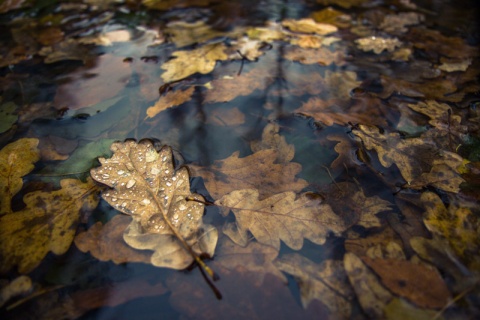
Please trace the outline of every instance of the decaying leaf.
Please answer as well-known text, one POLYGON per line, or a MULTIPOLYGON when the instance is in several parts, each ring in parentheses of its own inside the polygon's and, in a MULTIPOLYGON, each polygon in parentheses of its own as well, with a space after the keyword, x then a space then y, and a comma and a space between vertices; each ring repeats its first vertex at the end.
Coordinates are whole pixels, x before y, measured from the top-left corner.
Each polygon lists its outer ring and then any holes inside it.
POLYGON ((384 310, 386 306, 393 297, 391 293, 380 284, 376 276, 362 261, 359 257, 352 253, 346 253, 344 257, 344 267, 351 285, 352 285, 360 304, 363 310, 369 318, 378 319, 382 318, 384 314, 384 310))
POLYGON ((227 60, 228 56, 225 52, 226 47, 222 43, 213 44, 205 45, 199 48, 188 51, 177 51, 173 53, 174 59, 168 61, 161 66, 165 71, 161 77, 167 83, 183 79, 198 72, 198 73, 207 74, 214 70, 217 60, 227 60))
POLYGON ((39 152, 37 148, 39 141, 38 139, 30 138, 24 138, 9 144, 0 150, 0 216, 12 212, 10 204, 12 197, 23 187, 23 181, 22 177, 32 171, 34 167, 33 164, 39 160, 39 152))
POLYGON ((443 203, 440 197, 434 193, 430 192, 424 192, 421 197, 426 210, 424 218, 424 222, 426 226, 431 232, 440 236, 446 239, 458 257, 460 257, 468 264, 479 260, 477 254, 480 247, 480 222, 477 216, 472 212, 470 208, 464 207, 460 207, 452 202, 447 208, 443 203))
POLYGON ((353 295, 352 289, 348 284, 347 275, 340 261, 326 260, 320 264, 316 264, 300 255, 295 253, 285 255, 274 263, 279 269, 295 277, 299 286, 302 303, 305 310, 314 299, 319 300, 328 308, 331 314, 348 318, 351 314, 351 306, 350 301, 353 295))
POLYGON ((261 286, 267 274, 271 274, 281 279, 286 283, 287 280, 283 273, 275 266, 273 262, 277 257, 279 252, 275 248, 255 242, 251 242, 245 247, 240 246, 229 240, 225 240, 218 248, 215 261, 220 264, 225 268, 232 271, 245 271, 252 272, 252 278, 256 286, 261 286))
POLYGON ((155 104, 147 109, 146 114, 147 112, 147 117, 152 118, 161 112, 165 110, 182 104, 188 101, 191 97, 195 89, 193 86, 185 90, 170 91, 163 96, 161 96, 155 104))
POLYGON ((298 20, 293 20, 289 19, 282 21, 282 25, 287 28, 294 32, 306 33, 311 34, 325 35, 336 32, 339 29, 335 26, 330 24, 324 23, 318 23, 314 21, 314 20, 310 18, 298 20))
POLYGON ((110 260, 117 264, 128 262, 139 262, 150 263, 151 256, 152 255, 144 251, 138 251, 127 245, 123 239, 123 234, 125 230, 131 222, 131 218, 124 215, 117 215, 105 224, 97 222, 86 231, 78 234, 75 238, 75 244, 80 251, 85 252, 90 252, 93 256, 101 261, 106 261, 110 260))
POLYGON ((195 166, 188 166, 192 170, 192 174, 203 178, 207 188, 214 199, 219 199, 224 195, 236 190, 253 188, 258 190, 262 198, 286 191, 292 191, 297 192, 304 188, 307 184, 306 180, 294 178, 301 170, 301 165, 297 163, 274 163, 278 156, 278 151, 271 149, 256 152, 249 156, 243 158, 239 158, 239 152, 235 152, 228 158, 216 161, 213 165, 207 168, 195 166))
POLYGON ((323 204, 316 196, 309 194, 303 194, 297 197, 294 192, 286 192, 277 194, 263 200, 259 200, 259 191, 254 189, 245 189, 231 192, 215 202, 215 204, 222 207, 223 214, 227 215, 231 209, 235 215, 236 219, 235 223, 227 224, 224 229, 224 233, 228 235, 233 241, 243 246, 248 244, 248 230, 258 242, 280 249, 280 239, 292 249, 297 250, 302 249, 304 237, 317 244, 323 244, 330 232, 338 235, 345 229, 343 221, 332 210, 329 205, 323 204))
POLYGON ((85 184, 75 179, 65 179, 60 182, 62 189, 51 192, 37 191, 25 194, 23 200, 27 207, 20 211, 12 212, 0 217, 0 257, 2 261, 0 268, 0 273, 6 272, 16 265, 20 273, 27 273, 34 269, 50 251, 58 255, 65 253, 72 243, 81 214, 93 210, 99 202, 95 190, 97 190, 90 178, 85 184))
POLYGON ((362 260, 379 275, 384 285, 394 293, 399 295, 407 299, 418 306, 428 308, 440 308, 446 305, 450 297, 450 293, 443 280, 437 271, 420 264, 416 264, 409 261, 392 259, 372 259, 368 257, 362 257, 362 260))
POLYGON ((377 54, 379 54, 386 50, 390 52, 394 51, 396 47, 401 47, 401 42, 396 38, 385 38, 373 36, 369 37, 361 38, 354 41, 362 51, 372 51, 377 54))
POLYGON ((125 242, 135 249, 154 250, 151 260, 152 265, 178 269, 183 269, 187 267, 195 260, 200 263, 198 255, 203 253, 213 256, 218 236, 216 229, 212 226, 203 224, 202 219, 204 210, 203 197, 190 192, 189 174, 186 166, 174 171, 172 151, 169 147, 164 147, 158 153, 150 141, 145 141, 138 143, 129 141, 122 143, 113 143, 111 149, 114 153, 110 159, 100 158, 102 166, 91 170, 92 177, 97 181, 107 185, 112 188, 102 193, 102 197, 114 208, 133 217, 132 221, 125 231, 124 236, 125 242))

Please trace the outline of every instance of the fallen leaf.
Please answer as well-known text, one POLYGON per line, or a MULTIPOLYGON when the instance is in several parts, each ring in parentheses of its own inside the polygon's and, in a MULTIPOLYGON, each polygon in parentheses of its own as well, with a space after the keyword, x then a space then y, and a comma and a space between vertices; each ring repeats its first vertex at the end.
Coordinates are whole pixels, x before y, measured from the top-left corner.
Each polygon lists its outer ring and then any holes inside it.
POLYGON ((444 317, 438 315, 438 312, 434 310, 424 309, 418 308, 404 300, 397 298, 393 298, 390 302, 384 309, 386 319, 393 320, 416 319, 444 319, 444 317))
POLYGON ((383 21, 380 26, 380 30, 381 29, 388 33, 399 34, 404 33, 408 31, 407 26, 415 25, 423 22, 425 18, 424 15, 416 12, 402 12, 398 14, 392 14, 386 15, 383 21))
POLYGON ((0 150, 0 175, 3 179, 0 179, 0 217, 11 212, 11 200, 14 195, 19 192, 23 185, 23 181, 22 177, 34 169, 34 163, 39 160, 39 151, 37 147, 39 140, 34 138, 23 138, 7 145, 0 150))
POLYGON ((264 41, 269 42, 277 40, 282 40, 287 36, 280 24, 276 22, 271 21, 267 21, 266 25, 263 27, 257 27, 246 29, 246 33, 250 39, 264 41))
POLYGON ((431 232, 440 236, 446 239, 458 257, 459 257, 468 265, 476 260, 480 260, 476 257, 476 253, 480 248, 480 239, 479 235, 480 227, 480 222, 475 214, 469 208, 459 206, 452 202, 446 207, 439 196, 431 192, 426 192, 422 194, 421 199, 424 204, 425 208, 424 222, 426 226, 431 232))
POLYGON ((362 51, 372 51, 376 54, 379 54, 386 50, 391 53, 396 48, 401 46, 401 42, 396 38, 385 38, 373 36, 369 37, 361 38, 354 41, 362 51))
POLYGON ((382 75, 381 77, 381 81, 384 91, 377 96, 384 99, 389 97, 393 94, 400 94, 408 97, 440 100, 447 101, 458 101, 458 99, 450 95, 457 90, 457 88, 454 83, 446 79, 442 79, 425 81, 408 81, 400 79, 397 79, 382 75))
POLYGON ((0 217, 0 257, 3 262, 0 267, 0 273, 4 273, 17 265, 19 273, 27 273, 33 270, 50 251, 58 255, 65 253, 69 248, 73 240, 78 222, 82 214, 92 210, 97 206, 98 200, 95 186, 90 179, 85 183, 75 179, 65 179, 60 181, 61 189, 51 192, 37 191, 26 194, 23 198, 26 208, 20 211, 12 212, 0 217))
POLYGON ((229 37, 233 38, 241 34, 241 29, 235 29, 230 32, 222 32, 214 29, 209 25, 205 24, 205 22, 201 20, 193 22, 192 23, 179 20, 170 22, 167 25, 164 32, 169 35, 169 40, 173 42, 177 48, 188 46, 196 43, 201 44, 205 43, 217 37, 229 37))
POLYGON ((344 267, 348 277, 349 281, 353 288, 363 310, 368 317, 372 319, 380 319, 384 317, 384 311, 387 305, 393 298, 392 294, 380 284, 377 277, 362 261, 358 256, 352 253, 346 253, 344 257, 344 267))
POLYGON ((278 250, 269 246, 261 244, 257 242, 251 242, 245 247, 240 246, 229 240, 224 240, 217 250, 215 261, 223 267, 233 272, 240 270, 245 270, 239 272, 250 272, 252 273, 251 277, 255 286, 260 287, 264 281, 267 274, 271 274, 281 279, 286 284, 287 280, 283 273, 273 264, 278 255, 278 250))
POLYGON ((67 60, 77 60, 85 62, 91 57, 90 53, 87 47, 81 44, 77 40, 70 38, 50 46, 45 46, 37 53, 41 56, 45 56, 44 61, 47 64, 55 63, 55 62, 67 60))
MULTIPOLYGON (((14 113, 17 108, 17 106, 12 102, 7 102, 0 105, 0 134, 10 129, 14 123, 18 121, 18 116, 14 113)), ((1 101, 1 96, 0 98, 0 103, 1 101)))
POLYGON ((306 181, 295 177, 301 170, 301 165, 293 162, 279 164, 274 162, 278 156, 278 151, 271 149, 266 150, 262 150, 243 158, 239 158, 239 152, 235 152, 229 157, 225 159, 215 161, 213 165, 209 167, 189 166, 193 175, 202 177, 209 192, 214 199, 219 199, 224 195, 236 190, 253 188, 258 189, 262 198, 278 193, 286 191, 291 191, 298 192, 308 185, 306 181))
POLYGON ((160 97, 156 103, 152 106, 148 108, 146 112, 148 118, 152 118, 161 112, 169 108, 181 105, 191 99, 191 97, 195 89, 196 88, 192 86, 185 90, 181 90, 171 91, 160 97))
POLYGON ((7 284, 3 286, 0 286, 0 307, 1 307, 12 298, 21 295, 28 293, 33 289, 32 280, 27 276, 22 275, 12 280, 7 284))
POLYGON ((336 317, 339 316, 347 318, 351 315, 351 300, 353 296, 352 290, 348 283, 347 275, 340 261, 326 260, 318 265, 300 255, 295 253, 285 255, 274 263, 279 269, 295 277, 300 290, 300 294, 303 306, 305 310, 314 299, 321 301, 329 310, 331 314, 336 317))
POLYGON ((293 46, 284 48, 284 58, 290 60, 299 62, 303 64, 321 64, 319 65, 327 66, 333 63, 339 67, 345 63, 344 59, 345 55, 342 51, 330 51, 327 47, 322 47, 315 49, 311 49, 303 48, 296 46, 293 46))
POLYGON ((221 207, 223 215, 227 216, 230 210, 235 214, 236 222, 225 225, 224 232, 236 243, 245 247, 248 243, 248 230, 258 242, 272 247, 279 251, 281 241, 294 250, 302 249, 304 237, 317 244, 323 244, 330 232, 339 235, 345 228, 342 219, 333 212, 329 205, 322 203, 320 199, 311 194, 302 194, 296 198, 295 192, 285 192, 274 195, 263 200, 259 200, 259 191, 254 189, 235 190, 218 200, 214 203, 221 207))
POLYGON ((288 144, 285 139, 285 137, 281 136, 279 133, 280 128, 278 124, 274 123, 269 123, 264 129, 262 135, 262 139, 259 141, 251 141, 251 149, 254 153, 261 150, 265 150, 272 149, 277 151, 277 157, 276 162, 281 163, 286 163, 292 160, 295 154, 295 149, 294 145, 288 144))
POLYGON ((470 65, 471 65, 472 61, 471 59, 467 59, 459 61, 457 60, 450 61, 443 59, 441 60, 442 64, 437 68, 443 71, 449 72, 466 71, 470 65))
POLYGON ((106 261, 110 260, 117 264, 129 262, 137 262, 150 263, 151 256, 152 255, 144 251, 139 251, 134 249, 126 244, 123 238, 123 234, 125 230, 131 222, 131 218, 124 215, 117 215, 105 224, 97 222, 86 231, 78 234, 75 238, 75 244, 80 251, 85 252, 90 252, 92 256, 101 261, 106 261))
POLYGON ((426 308, 441 308, 446 305, 451 297, 448 289, 438 272, 424 266, 420 264, 416 264, 409 261, 390 259, 372 259, 368 257, 362 257, 363 261, 378 274, 381 279, 383 284, 394 293, 407 299, 418 306, 426 308))
POLYGON ((311 15, 314 21, 322 23, 332 24, 340 28, 346 28, 350 26, 351 18, 349 15, 341 11, 335 9, 331 7, 328 7, 320 11, 313 12, 311 15))
POLYGON ((294 32, 304 33, 311 34, 325 35, 336 32, 339 29, 335 26, 330 24, 324 23, 316 23, 313 19, 309 18, 304 19, 296 20, 289 19, 282 21, 282 25, 287 28, 294 32))
POLYGON ((167 83, 183 79, 197 73, 207 74, 214 70, 217 60, 227 60, 228 56, 225 52, 226 48, 224 44, 220 43, 212 44, 205 45, 199 48, 188 51, 176 51, 172 54, 174 58, 164 63, 161 68, 166 71, 161 76, 163 80, 167 83))
POLYGON ((220 107, 216 109, 211 110, 205 121, 208 124, 213 124, 218 126, 227 127, 231 126, 232 127, 241 125, 245 123, 245 114, 241 112, 238 108, 234 107, 235 108, 228 108, 228 109, 220 107))
POLYGON ((145 141, 138 143, 131 141, 121 143, 113 143, 111 149, 114 153, 110 159, 100 158, 102 166, 91 170, 92 177, 97 181, 107 185, 112 189, 102 192, 102 197, 114 208, 134 218, 124 233, 124 239, 127 244, 136 249, 154 250, 151 260, 152 265, 178 269, 183 269, 187 267, 195 260, 200 263, 199 255, 204 253, 213 256, 217 240, 217 230, 212 226, 203 224, 202 219, 204 210, 203 197, 190 193, 189 175, 186 166, 175 171, 173 165, 173 158, 171 149, 167 146, 157 152, 151 142, 145 141))
POLYGON ((326 37, 326 38, 314 35, 300 35, 295 37, 290 41, 293 44, 298 46, 302 48, 319 48, 323 46, 328 46, 335 42, 342 40, 340 38, 332 37, 326 37))
POLYGON ((357 167, 360 163, 356 155, 356 146, 354 141, 353 141, 347 136, 343 134, 331 134, 326 137, 330 141, 339 142, 335 144, 334 150, 338 153, 338 157, 332 162, 330 166, 332 169, 336 169, 348 167, 357 167))

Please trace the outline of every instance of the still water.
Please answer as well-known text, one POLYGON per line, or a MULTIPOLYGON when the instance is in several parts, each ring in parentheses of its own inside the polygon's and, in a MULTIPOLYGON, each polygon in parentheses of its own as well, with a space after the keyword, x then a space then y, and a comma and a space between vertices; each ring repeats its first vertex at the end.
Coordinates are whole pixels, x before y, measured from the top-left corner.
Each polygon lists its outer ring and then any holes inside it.
MULTIPOLYGON (((0 264, 0 317, 7 319, 318 319, 369 318, 412 319, 473 318, 479 315, 479 212, 480 137, 479 29, 477 1, 419 0, 215 1, 211 0, 123 1, 47 1, 4 1, 0 6, 1 36, 0 65, 1 161, 0 264), (181 270, 154 266, 151 248, 128 246, 123 237, 135 219, 152 221, 114 204, 105 181, 91 181, 90 169, 100 166, 98 157, 112 158, 111 143, 125 141, 153 144, 158 152, 164 144, 173 148, 174 167, 188 166, 191 192, 200 194, 205 210, 197 228, 213 227, 218 233, 213 257, 200 257, 221 279, 210 281, 196 262, 181 270), (24 171, 23 161, 31 161, 31 168, 24 171)), ((138 189, 139 180, 126 180, 126 189, 138 189)), ((141 171, 136 163, 125 165, 133 173, 141 171)), ((175 177, 159 187, 168 188, 175 177)))

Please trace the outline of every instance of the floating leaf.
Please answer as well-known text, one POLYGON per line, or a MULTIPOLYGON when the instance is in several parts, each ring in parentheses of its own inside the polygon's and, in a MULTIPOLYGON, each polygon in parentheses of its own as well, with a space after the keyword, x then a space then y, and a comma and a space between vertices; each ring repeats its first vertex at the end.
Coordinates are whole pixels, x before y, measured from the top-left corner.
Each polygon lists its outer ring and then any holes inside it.
POLYGON ((228 56, 225 52, 226 47, 222 44, 210 44, 188 51, 177 51, 173 53, 174 59, 168 61, 161 66, 165 71, 161 77, 167 83, 183 79, 198 72, 198 73, 207 74, 214 70, 217 60, 227 60, 228 56))
POLYGON ((93 256, 101 261, 106 261, 110 260, 117 264, 128 262, 139 262, 150 263, 151 255, 144 251, 139 251, 134 249, 126 244, 123 238, 123 234, 125 230, 131 222, 131 218, 124 215, 117 215, 105 224, 98 222, 92 226, 86 231, 78 234, 75 238, 75 244, 80 251, 85 252, 90 252, 93 256))
POLYGON ((373 36, 369 37, 361 38, 354 41, 362 51, 372 51, 377 54, 379 54, 386 50, 390 52, 394 51, 396 47, 401 47, 401 42, 396 38, 385 38, 373 36))
POLYGON ((62 189, 51 192, 37 191, 25 194, 23 200, 27 207, 23 210, 10 213, 0 217, 0 257, 2 261, 0 268, 0 273, 6 272, 16 265, 20 273, 28 273, 36 267, 50 250, 57 255, 65 253, 69 248, 73 240, 81 214, 93 210, 99 201, 95 192, 96 188, 90 179, 86 183, 73 179, 65 179, 60 182, 62 189))
POLYGON ((379 283, 378 279, 374 273, 365 265, 359 257, 352 253, 346 253, 344 257, 344 267, 350 282, 355 292, 361 306, 364 311, 369 318, 374 318, 379 319, 383 317, 385 308, 389 301, 393 298, 392 294, 379 283))
POLYGON ((206 168, 194 166, 190 166, 194 175, 202 177, 210 193, 215 199, 219 199, 224 195, 236 190, 243 189, 254 188, 258 189, 261 197, 263 197, 286 191, 293 191, 297 192, 304 188, 307 184, 306 180, 294 178, 301 170, 301 165, 297 163, 284 163, 280 164, 274 163, 278 156, 278 151, 271 149, 258 151, 249 156, 243 158, 239 158, 239 152, 235 152, 228 158, 216 161, 211 167, 206 168))
POLYGON ((382 29, 386 32, 396 34, 400 33, 404 33, 408 31, 407 26, 419 24, 421 22, 425 19, 424 15, 414 12, 400 12, 402 13, 386 15, 383 21, 380 26, 380 29, 382 29))
POLYGON ((102 197, 114 208, 133 217, 132 221, 125 231, 124 236, 125 242, 135 249, 154 250, 151 260, 152 265, 178 269, 183 269, 187 267, 195 260, 205 268, 198 256, 203 253, 213 256, 217 240, 217 232, 215 228, 209 225, 203 224, 202 219, 204 210, 203 197, 190 192, 189 176, 187 168, 183 167, 175 171, 173 165, 172 150, 168 147, 164 147, 158 153, 150 141, 138 142, 128 141, 123 143, 112 143, 111 149, 114 153, 110 159, 100 158, 102 166, 91 170, 92 177, 97 181, 107 185, 110 189, 102 193, 102 197))
POLYGON ((24 138, 9 144, 0 150, 0 216, 11 212, 11 208, 10 203, 13 196, 22 188, 23 184, 22 177, 34 169, 34 163, 39 160, 39 152, 37 148, 39 141, 38 139, 30 138, 24 138))
POLYGON ((380 276, 382 283, 394 293, 406 298, 413 303, 421 307, 430 308, 440 308, 446 305, 450 297, 450 293, 443 280, 437 271, 420 264, 416 264, 409 261, 390 259, 373 259, 366 257, 362 257, 362 260, 380 276))
POLYGON ((272 149, 277 151, 277 162, 282 163, 286 163, 292 160, 295 154, 295 149, 294 145, 288 144, 285 139, 285 137, 281 136, 279 133, 280 128, 278 124, 274 123, 269 123, 264 129, 262 135, 262 140, 258 141, 253 141, 251 144, 251 148, 253 152, 264 150, 272 149))
POLYGON ((353 295, 352 289, 348 284, 347 276, 341 262, 332 260, 326 260, 320 264, 316 264, 298 254, 286 254, 280 259, 275 262, 276 266, 283 271, 294 276, 297 280, 299 288, 303 307, 306 309, 313 299, 319 300, 329 309, 332 315, 348 318, 351 314, 351 306, 350 301, 353 295))
POLYGON ((223 207, 223 214, 227 215, 230 209, 234 212, 236 219, 235 224, 226 224, 224 231, 233 241, 243 246, 248 245, 248 236, 247 231, 251 232, 258 242, 280 250, 280 239, 292 249, 297 250, 302 249, 304 237, 317 244, 323 244, 330 232, 340 234, 345 228, 342 219, 333 212, 329 205, 323 204, 316 196, 309 194, 303 194, 296 198, 295 192, 286 192, 277 194, 263 200, 259 200, 259 191, 254 189, 245 189, 231 192, 215 202, 215 204, 223 207))
POLYGON ((330 24, 324 23, 318 23, 314 21, 314 20, 310 18, 298 20, 293 20, 289 19, 282 21, 282 25, 287 28, 294 32, 307 33, 312 33, 320 35, 325 35, 336 32, 339 29, 335 26, 330 24))
POLYGON ((147 117, 152 118, 161 112, 167 109, 180 105, 184 103, 190 99, 195 89, 193 86, 185 90, 171 91, 164 95, 160 97, 158 101, 152 106, 147 109, 146 114, 147 112, 147 117))

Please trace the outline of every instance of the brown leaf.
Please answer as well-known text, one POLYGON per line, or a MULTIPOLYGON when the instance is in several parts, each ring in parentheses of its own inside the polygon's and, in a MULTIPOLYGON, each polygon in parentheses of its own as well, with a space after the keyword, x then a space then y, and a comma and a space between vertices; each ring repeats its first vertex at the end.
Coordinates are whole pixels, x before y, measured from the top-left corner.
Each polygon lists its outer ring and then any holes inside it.
POLYGON ((283 271, 295 277, 299 287, 303 307, 306 309, 314 299, 319 300, 329 309, 330 313, 336 317, 340 316, 347 318, 351 315, 351 305, 350 301, 353 295, 352 289, 348 284, 347 276, 341 262, 332 260, 325 260, 320 264, 316 264, 298 254, 286 254, 275 262, 276 266, 283 271))
POLYGON ((392 14, 386 15, 383 21, 380 26, 380 29, 383 29, 385 32, 393 34, 399 34, 407 32, 408 30, 406 26, 416 25, 424 21, 425 18, 424 15, 416 12, 402 12, 398 14, 392 14))
POLYGON ((161 112, 169 108, 181 105, 191 99, 191 97, 195 89, 193 86, 185 90, 181 90, 171 91, 160 97, 156 103, 152 106, 148 108, 146 112, 148 118, 152 118, 161 112))
POLYGON ((358 256, 352 253, 346 253, 344 257, 344 267, 350 283, 355 291, 356 295, 363 310, 369 318, 380 319, 384 317, 384 310, 388 303, 394 296, 380 284, 375 274, 369 270, 358 256))
POLYGON ((379 246, 381 247, 386 244, 394 243, 401 247, 401 240, 394 231, 391 227, 387 226, 379 230, 377 229, 363 237, 359 237, 357 233, 353 233, 353 237, 345 239, 345 250, 358 256, 363 256, 367 255, 367 251, 372 248, 379 246))
POLYGON ((331 163, 330 167, 333 169, 344 168, 344 166, 349 167, 354 167, 360 165, 356 155, 356 146, 355 142, 350 139, 347 135, 341 134, 331 134, 327 136, 327 140, 339 142, 335 144, 334 150, 338 153, 338 157, 331 163))
POLYGON ((307 49, 295 46, 294 46, 284 48, 284 58, 290 60, 299 62, 303 64, 319 64, 325 66, 329 65, 333 63, 338 66, 344 65, 344 56, 343 52, 339 51, 332 52, 328 48, 322 47, 315 49, 307 49))
POLYGON ((191 171, 194 176, 200 176, 203 178, 207 188, 214 199, 219 199, 224 195, 236 190, 254 188, 258 189, 262 198, 278 193, 286 191, 292 191, 297 192, 307 186, 306 180, 294 178, 301 170, 301 165, 297 163, 286 163, 278 164, 274 162, 278 155, 278 151, 271 149, 259 151, 249 156, 243 158, 239 158, 239 152, 234 152, 230 157, 223 160, 218 160, 210 167, 190 166, 191 171))
POLYGON ((93 210, 98 204, 97 188, 90 179, 85 183, 75 179, 65 179, 60 182, 62 189, 51 192, 37 191, 25 194, 23 200, 26 205, 25 209, 4 215, 0 219, 0 255, 2 262, 0 266, 0 274, 9 271, 12 267, 17 266, 20 273, 27 273, 33 270, 50 251, 58 255, 65 253, 69 248, 74 238, 76 227, 80 220, 82 213, 93 210))
POLYGON ((86 231, 78 234, 75 238, 75 244, 80 251, 85 252, 90 252, 93 256, 101 261, 105 261, 112 260, 114 263, 119 264, 127 262, 139 262, 150 263, 151 255, 144 251, 138 251, 127 245, 123 239, 123 234, 125 230, 131 222, 131 218, 124 215, 116 215, 104 225, 100 222, 98 222, 92 226, 86 231))
POLYGON ((409 261, 389 259, 373 259, 366 257, 362 257, 362 260, 380 276, 382 283, 394 293, 399 295, 407 299, 418 306, 428 308, 440 308, 446 305, 450 298, 450 293, 439 273, 423 265, 413 263, 409 261))
POLYGON ((212 124, 223 127, 233 127, 241 125, 245 123, 245 114, 235 107, 226 109, 221 107, 212 110, 206 115, 208 118, 204 121, 208 124, 212 124))
POLYGON ((39 160, 39 150, 36 148, 40 140, 32 138, 23 138, 7 145, 0 150, 0 216, 12 212, 10 203, 12 198, 23 187, 23 181, 22 177, 34 169, 34 163, 39 160))
POLYGON ((328 7, 320 11, 312 12, 311 17, 317 22, 326 23, 334 25, 341 28, 346 28, 350 26, 351 17, 348 15, 331 7, 328 7))
POLYGON ((333 212, 329 205, 321 203, 319 199, 309 194, 303 194, 296 198, 295 192, 286 192, 277 194, 263 200, 259 201, 259 192, 254 189, 245 189, 231 192, 215 202, 215 204, 222 207, 223 212, 226 216, 231 209, 235 215, 236 219, 235 223, 227 224, 224 228, 224 232, 235 242, 243 246, 248 244, 248 231, 261 243, 280 250, 280 240, 295 251, 302 248, 304 238, 318 244, 323 244, 330 231, 338 235, 345 230, 344 224, 340 217, 333 212))
POLYGON ((276 162, 281 163, 286 163, 292 160, 295 153, 295 149, 294 145, 291 145, 286 142, 285 137, 281 136, 279 133, 280 128, 278 124, 274 123, 269 123, 264 129, 262 136, 262 140, 256 141, 251 142, 251 148, 254 153, 261 150, 265 150, 272 149, 277 151, 277 157, 276 162))
POLYGON ((401 94, 409 97, 431 99, 435 99, 454 102, 460 100, 452 95, 457 89, 454 83, 446 79, 431 80, 419 82, 407 81, 405 80, 392 78, 381 75, 381 82, 384 89, 382 93, 378 96, 384 99, 388 98, 393 94, 401 94))
POLYGON ((111 149, 114 153, 110 159, 100 158, 102 166, 91 170, 92 177, 97 181, 107 185, 110 189, 102 193, 102 197, 116 209, 133 217, 132 221, 125 231, 124 236, 125 242, 135 249, 154 250, 151 260, 152 265, 178 269, 183 269, 187 267, 195 260, 200 263, 198 256, 203 253, 213 256, 217 240, 217 230, 212 226, 203 224, 202 219, 204 210, 203 197, 190 193, 189 175, 186 166, 174 171, 172 151, 169 147, 163 147, 158 153, 150 141, 145 141, 138 143, 129 141, 122 143, 113 143, 111 149))

